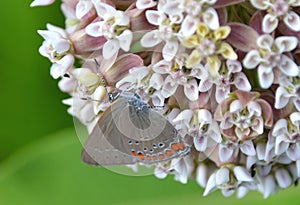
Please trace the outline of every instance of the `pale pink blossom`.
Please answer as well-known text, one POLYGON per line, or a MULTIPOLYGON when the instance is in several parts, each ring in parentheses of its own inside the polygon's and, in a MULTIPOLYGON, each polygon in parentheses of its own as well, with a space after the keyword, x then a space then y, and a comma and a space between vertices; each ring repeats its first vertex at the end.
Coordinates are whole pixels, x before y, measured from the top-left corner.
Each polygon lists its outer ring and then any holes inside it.
POLYGON ((96 0, 92 0, 93 3, 98 15, 101 19, 100 21, 94 22, 90 24, 86 27, 86 33, 94 37, 104 36, 108 40, 103 46, 103 55, 105 59, 109 59, 119 52, 120 48, 125 51, 129 51, 130 45, 132 41, 133 35, 129 29, 129 25, 130 21, 128 16, 122 11, 117 10, 113 7, 109 5, 96 0))
POLYGON ((265 33, 270 33, 274 31, 278 26, 280 19, 283 19, 283 21, 288 27, 290 29, 294 31, 300 31, 300 18, 299 16, 296 12, 291 9, 294 7, 298 7, 300 6, 300 2, 296 0, 297 1, 289 0, 274 0, 276 1, 270 0, 263 0, 265 1, 257 0, 250 0, 251 4, 256 8, 260 10, 265 10, 268 12, 267 13, 264 17, 262 23, 262 28, 265 33))
POLYGON ((258 76, 260 84, 262 88, 269 88, 272 84, 274 82, 275 78, 274 72, 278 70, 280 74, 293 77, 299 75, 299 70, 297 64, 291 59, 283 53, 291 51, 296 48, 299 40, 295 37, 291 36, 287 36, 277 37, 275 40, 271 35, 265 34, 260 36, 257 40, 257 44, 260 48, 257 50, 252 50, 248 52, 243 61, 244 66, 249 69, 253 69, 257 67, 258 76))

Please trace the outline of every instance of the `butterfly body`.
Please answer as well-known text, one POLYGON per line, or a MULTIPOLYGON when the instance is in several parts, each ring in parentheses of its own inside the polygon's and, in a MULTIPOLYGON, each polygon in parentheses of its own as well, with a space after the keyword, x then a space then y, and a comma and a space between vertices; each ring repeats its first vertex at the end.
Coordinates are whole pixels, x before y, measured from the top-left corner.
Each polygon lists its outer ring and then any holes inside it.
POLYGON ((84 146, 82 157, 83 161, 89 164, 108 166, 108 165, 131 164, 139 162, 146 164, 151 164, 160 162, 183 156, 189 152, 190 148, 185 143, 177 131, 166 118, 156 111, 152 109, 150 105, 142 100, 139 95, 129 92, 122 92, 124 93, 114 94, 114 98, 109 97, 111 103, 101 116, 98 122, 84 146))

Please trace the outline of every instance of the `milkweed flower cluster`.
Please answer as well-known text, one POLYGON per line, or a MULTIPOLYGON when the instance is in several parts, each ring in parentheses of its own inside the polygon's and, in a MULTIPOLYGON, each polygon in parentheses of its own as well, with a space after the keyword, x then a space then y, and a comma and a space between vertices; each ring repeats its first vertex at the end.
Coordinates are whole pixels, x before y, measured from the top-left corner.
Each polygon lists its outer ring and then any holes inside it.
MULTIPOLYGON (((190 145, 192 150, 188 155, 166 162, 157 164, 154 173, 159 179, 171 174, 175 175, 175 180, 185 183, 194 178, 204 190, 204 196, 219 189, 225 197, 237 193, 237 197, 243 197, 250 190, 256 190, 262 193, 265 198, 298 182, 300 175, 300 44, 300 0, 122 0, 62 0, 61 9, 66 19, 65 29, 48 24, 47 29, 37 31, 45 39, 39 51, 53 63, 50 72, 53 78, 60 79, 59 86, 61 90, 70 94, 71 98, 63 101, 70 106, 69 113, 79 119, 91 131, 99 115, 107 106, 104 100, 109 90, 134 88, 146 102, 154 106, 164 106, 163 113, 190 145)), ((52 4, 55 0, 34 0, 30 6, 43 6, 52 4)))

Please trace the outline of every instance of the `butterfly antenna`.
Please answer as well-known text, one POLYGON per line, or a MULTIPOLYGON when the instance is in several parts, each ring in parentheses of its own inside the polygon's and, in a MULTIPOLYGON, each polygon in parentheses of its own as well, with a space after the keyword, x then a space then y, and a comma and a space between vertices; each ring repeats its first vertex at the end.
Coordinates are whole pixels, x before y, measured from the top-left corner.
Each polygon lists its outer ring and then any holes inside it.
POLYGON ((102 74, 100 69, 100 65, 96 59, 93 60, 95 61, 97 68, 97 72, 100 77, 101 82, 104 87, 105 87, 106 89, 107 85, 102 74))
POLYGON ((97 100, 90 97, 82 97, 81 100, 91 101, 96 102, 103 103, 107 103, 111 101, 100 100, 97 100))
POLYGON ((151 108, 156 109, 162 109, 166 106, 151 106, 151 108))
POLYGON ((95 62, 97 66, 99 76, 100 76, 101 83, 104 87, 109 98, 109 102, 112 102, 114 99, 114 95, 113 97, 112 93, 108 92, 107 87, 107 85, 102 74, 100 69, 100 65, 96 59, 94 59, 95 62))

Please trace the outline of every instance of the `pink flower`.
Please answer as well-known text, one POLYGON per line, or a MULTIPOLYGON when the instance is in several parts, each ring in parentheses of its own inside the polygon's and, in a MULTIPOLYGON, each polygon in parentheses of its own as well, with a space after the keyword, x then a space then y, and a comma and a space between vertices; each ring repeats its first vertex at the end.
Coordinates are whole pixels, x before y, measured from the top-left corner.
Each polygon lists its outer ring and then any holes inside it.
POLYGON ((235 142, 241 140, 248 140, 253 139, 260 135, 264 132, 264 126, 272 126, 273 119, 271 106, 264 100, 258 97, 258 93, 250 92, 246 92, 238 90, 232 93, 234 93, 231 98, 226 99, 218 106, 214 116, 216 120, 221 122, 220 127, 223 134, 230 140, 235 142))

